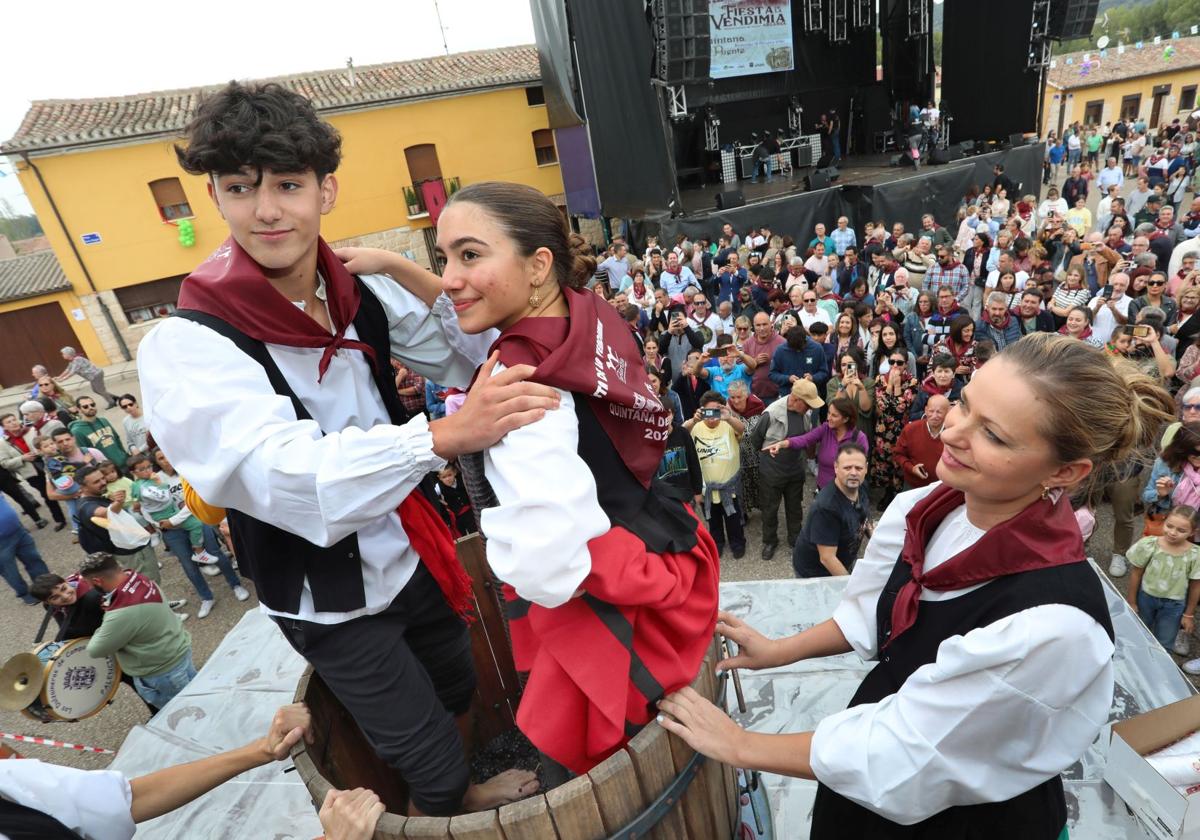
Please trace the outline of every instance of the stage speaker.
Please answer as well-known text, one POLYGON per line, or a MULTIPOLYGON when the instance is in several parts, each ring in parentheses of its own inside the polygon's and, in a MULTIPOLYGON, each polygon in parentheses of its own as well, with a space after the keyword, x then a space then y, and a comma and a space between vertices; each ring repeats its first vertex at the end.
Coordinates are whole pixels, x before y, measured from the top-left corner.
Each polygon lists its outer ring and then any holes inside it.
POLYGON ((1009 146, 1016 148, 1025 145, 1025 138, 1023 133, 1014 133, 1009 135, 1009 146))
POLYGON ((1098 11, 1099 0, 1051 0, 1050 7, 1048 36, 1055 39, 1066 40, 1090 37, 1098 11))
POLYGON ((897 167, 901 165, 902 155, 893 155, 890 159, 889 166, 893 167, 897 167))
POLYGON ((951 146, 945 149, 939 148, 933 149, 930 154, 929 161, 931 165, 945 164, 961 160, 963 156, 961 146, 951 146))
POLYGON ((829 168, 832 164, 833 158, 832 154, 827 154, 820 157, 815 164, 818 169, 824 169, 829 168))
POLYGON ((830 180, 826 173, 828 169, 817 169, 805 178, 805 187, 806 191, 813 191, 827 188, 831 186, 830 180))
POLYGON ((710 65, 710 22, 706 0, 652 0, 650 7, 653 24, 652 29, 655 46, 655 76, 668 85, 709 82, 710 65))
POLYGON ((829 165, 831 166, 820 167, 818 171, 822 175, 830 182, 837 181, 840 175, 839 171, 836 166, 829 165))
POLYGON ((968 155, 975 152, 975 141, 971 140, 961 141, 959 145, 962 155, 968 155))
POLYGON ((738 188, 731 188, 719 192, 715 195, 716 209, 723 210, 736 208, 744 206, 746 202, 742 190, 738 188))

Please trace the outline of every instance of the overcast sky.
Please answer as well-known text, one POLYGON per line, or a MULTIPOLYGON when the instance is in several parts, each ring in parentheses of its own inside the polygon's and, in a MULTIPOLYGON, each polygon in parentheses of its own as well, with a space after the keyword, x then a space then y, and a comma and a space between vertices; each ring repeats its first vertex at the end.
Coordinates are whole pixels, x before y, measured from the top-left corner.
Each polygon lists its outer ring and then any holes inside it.
MULTIPOLYGON (((33 100, 114 96, 340 67, 352 56, 356 67, 444 53, 433 0, 417 0, 312 2, 261 3, 250 0, 205 0, 201 4, 123 0, 119 4, 78 6, 50 3, 25 5, 11 22, 0 56, 0 140, 13 136, 33 100)), ((451 52, 534 42, 528 0, 438 0, 446 42, 451 52)), ((10 164, 0 156, 0 195, 16 213, 31 212, 10 164)))

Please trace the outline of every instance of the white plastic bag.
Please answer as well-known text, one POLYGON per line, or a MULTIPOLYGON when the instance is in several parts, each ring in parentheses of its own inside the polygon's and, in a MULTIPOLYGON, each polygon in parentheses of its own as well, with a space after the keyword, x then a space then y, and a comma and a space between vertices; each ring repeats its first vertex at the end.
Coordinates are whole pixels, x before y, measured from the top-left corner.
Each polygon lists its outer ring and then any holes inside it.
POLYGON ((107 526, 110 538, 116 547, 125 550, 131 550, 141 548, 151 542, 151 534, 147 533, 146 528, 137 521, 134 516, 125 510, 113 511, 110 507, 108 513, 107 526))

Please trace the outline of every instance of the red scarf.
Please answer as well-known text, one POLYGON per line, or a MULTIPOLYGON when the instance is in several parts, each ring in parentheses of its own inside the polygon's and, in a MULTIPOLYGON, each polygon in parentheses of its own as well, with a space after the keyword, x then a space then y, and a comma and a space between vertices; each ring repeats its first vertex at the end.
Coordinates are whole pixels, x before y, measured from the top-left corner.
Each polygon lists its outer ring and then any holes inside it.
POLYGON ((964 503, 963 492, 942 484, 917 503, 907 515, 901 561, 910 566, 912 579, 901 588, 893 605, 890 644, 917 621, 921 590, 953 591, 1016 573, 1081 562, 1084 558, 1082 537, 1074 514, 1064 493, 1055 501, 1038 499, 1012 518, 989 530, 975 543, 928 573, 924 572, 925 550, 936 529, 948 515, 964 503))
MULTIPOLYGON (((322 379, 334 354, 342 347, 363 352, 373 368, 377 362, 373 349, 366 343, 344 337, 347 328, 357 315, 361 300, 358 284, 323 240, 318 238, 317 268, 325 282, 328 310, 335 331, 332 335, 270 285, 261 268, 231 237, 184 281, 179 297, 178 308, 199 310, 219 318, 254 339, 268 343, 296 347, 325 348, 318 364, 318 383, 322 379)), ((469 616, 472 596, 470 579, 456 558, 452 534, 419 488, 406 497, 396 510, 409 542, 438 584, 448 604, 459 616, 469 616)))
MULTIPOLYGON (((1080 340, 1084 340, 1088 338, 1092 335, 1092 328, 1088 326, 1077 336, 1073 336, 1080 340)), ((1058 333, 1070 337, 1072 337, 1065 325, 1058 330, 1058 333)))
MULTIPOLYGON (((127 570, 127 576, 123 584, 112 592, 106 597, 102 606, 103 610, 110 611, 126 607, 149 603, 162 603, 163 599, 161 591, 155 583, 138 572, 131 570, 127 570)), ((77 588, 77 594, 81 594, 77 588)))
POLYGON ((360 302, 359 286, 322 238, 318 240, 317 268, 325 282, 328 310, 335 331, 332 335, 270 285, 261 268, 231 237, 186 278, 180 291, 178 305, 182 309, 194 309, 221 318, 239 331, 259 341, 295 347, 325 348, 318 366, 318 383, 322 379, 334 354, 342 347, 362 351, 374 368, 376 361, 373 349, 363 342, 345 338, 345 332, 357 314, 360 302))
POLYGON ((14 434, 6 431, 5 436, 11 445, 23 453, 27 455, 30 451, 28 444, 23 437, 18 434, 14 434))
POLYGON ((954 386, 954 381, 952 378, 949 385, 943 388, 937 384, 932 374, 931 374, 922 382, 921 389, 931 396, 938 395, 946 395, 950 394, 954 386))
POLYGON ((593 295, 564 288, 563 293, 569 308, 569 318, 541 317, 524 318, 501 334, 488 353, 499 348, 504 365, 530 364, 538 368, 530 380, 591 399, 592 410, 628 469, 647 488, 661 461, 671 411, 663 406, 650 384, 630 330, 614 309, 593 295))

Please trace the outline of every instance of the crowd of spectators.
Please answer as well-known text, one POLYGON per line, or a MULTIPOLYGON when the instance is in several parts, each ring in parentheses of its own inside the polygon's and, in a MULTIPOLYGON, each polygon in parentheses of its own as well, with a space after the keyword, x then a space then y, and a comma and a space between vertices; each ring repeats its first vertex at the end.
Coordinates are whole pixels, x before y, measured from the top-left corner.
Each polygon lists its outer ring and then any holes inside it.
MULTIPOLYGON (((643 348, 653 381, 690 438, 671 455, 677 467, 693 456, 700 469, 670 469, 707 516, 718 545, 740 560, 745 551, 744 523, 751 510, 761 510, 764 560, 785 540, 798 575, 845 573, 876 512, 898 492, 934 481, 941 426, 964 386, 989 358, 1030 333, 1057 332, 1133 360, 1176 392, 1186 393, 1200 372, 1200 197, 1171 185, 1190 182, 1196 170, 1193 134, 1168 127, 1158 134, 1162 147, 1126 171, 1100 154, 1063 160, 1062 184, 1048 183, 1039 201, 1036 185, 1017 184, 997 165, 993 180, 966 193, 954 221, 923 215, 915 231, 898 221, 867 221, 857 231, 845 216, 805 231, 735 230, 730 223, 709 235, 632 243, 617 237, 602 258, 593 289, 620 311, 643 348), (861 450, 864 473, 849 483, 837 481, 842 460, 854 461, 861 450), (841 494, 837 505, 804 496, 806 482, 815 492, 841 494), (827 536, 854 527, 850 546, 827 536), (1088 206, 1092 191, 1104 193, 1095 214, 1088 206), (828 541, 811 543, 810 531, 828 541)), ((1125 574, 1146 471, 1131 465, 1106 488, 1114 513, 1113 556, 1105 561, 1114 577, 1125 574)), ((1121 125, 1095 134, 1110 145, 1145 131, 1121 125)), ((1086 149, 1096 144, 1088 130, 1070 128, 1086 149)), ((1050 137, 1051 152, 1063 139, 1050 137)))

